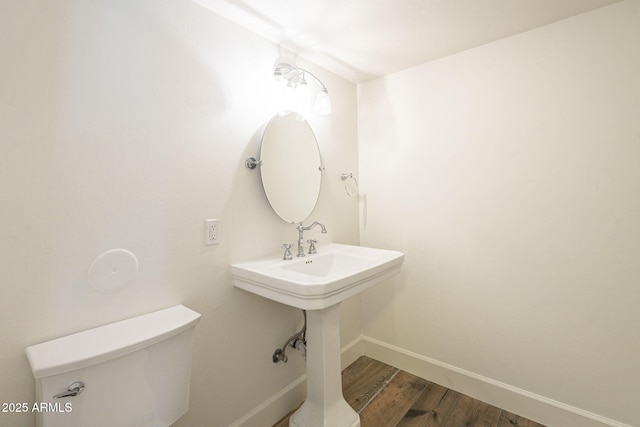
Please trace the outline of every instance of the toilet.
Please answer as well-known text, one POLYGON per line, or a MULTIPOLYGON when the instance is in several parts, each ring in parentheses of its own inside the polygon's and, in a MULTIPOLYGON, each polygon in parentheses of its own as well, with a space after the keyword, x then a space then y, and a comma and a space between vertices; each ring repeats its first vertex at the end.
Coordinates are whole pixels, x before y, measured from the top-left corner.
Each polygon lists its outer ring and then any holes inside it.
POLYGON ((195 327, 200 318, 200 314, 181 305, 173 307, 96 328, 32 346, 25 350, 35 378, 36 400, 30 410, 36 413, 36 427, 168 427, 188 410, 193 338, 195 327))

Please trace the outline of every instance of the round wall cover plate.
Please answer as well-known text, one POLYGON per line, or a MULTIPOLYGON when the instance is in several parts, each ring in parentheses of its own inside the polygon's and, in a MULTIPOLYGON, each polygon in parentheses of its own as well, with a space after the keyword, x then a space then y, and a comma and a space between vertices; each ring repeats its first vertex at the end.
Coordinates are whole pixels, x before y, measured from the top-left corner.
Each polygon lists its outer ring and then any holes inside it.
POLYGON ((90 285, 95 289, 101 292, 108 293, 119 291, 131 283, 137 274, 138 268, 138 261, 134 254, 124 249, 113 249, 100 254, 92 263, 89 269, 88 278, 90 285))

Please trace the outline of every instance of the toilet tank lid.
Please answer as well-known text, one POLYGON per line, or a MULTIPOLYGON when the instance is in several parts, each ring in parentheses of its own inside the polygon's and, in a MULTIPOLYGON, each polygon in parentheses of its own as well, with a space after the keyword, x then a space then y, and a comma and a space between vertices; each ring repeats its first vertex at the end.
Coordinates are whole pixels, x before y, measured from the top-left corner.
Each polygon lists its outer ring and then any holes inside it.
POLYGON ((25 350, 34 375, 36 379, 71 371, 94 365, 138 350, 167 339, 195 326, 202 315, 182 305, 173 307, 95 328, 32 346, 25 350))

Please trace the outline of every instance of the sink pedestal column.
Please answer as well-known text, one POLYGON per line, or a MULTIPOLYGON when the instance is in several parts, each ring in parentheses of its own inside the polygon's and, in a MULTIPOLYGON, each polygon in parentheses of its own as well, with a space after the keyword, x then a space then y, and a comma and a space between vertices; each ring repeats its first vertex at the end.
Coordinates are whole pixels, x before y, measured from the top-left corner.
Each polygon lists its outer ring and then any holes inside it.
POLYGON ((341 370, 341 357, 339 323, 339 303, 324 309, 307 311, 307 360, 306 364, 307 376, 307 397, 301 408, 290 417, 289 427, 360 427, 360 417, 344 399, 342 391, 341 370))

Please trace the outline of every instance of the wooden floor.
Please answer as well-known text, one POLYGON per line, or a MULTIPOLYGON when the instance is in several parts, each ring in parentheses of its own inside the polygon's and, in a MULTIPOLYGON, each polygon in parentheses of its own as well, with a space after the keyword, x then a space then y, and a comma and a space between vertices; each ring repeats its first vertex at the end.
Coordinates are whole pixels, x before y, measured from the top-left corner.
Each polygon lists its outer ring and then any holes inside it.
MULTIPOLYGON (((360 416, 362 427, 482 427, 545 427, 539 424, 407 373, 391 366, 367 357, 362 356, 342 372, 343 393, 346 400, 360 416)), ((286 427, 294 410, 272 427, 286 427)))

